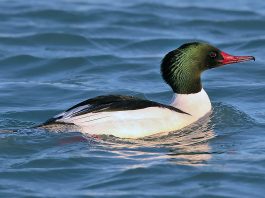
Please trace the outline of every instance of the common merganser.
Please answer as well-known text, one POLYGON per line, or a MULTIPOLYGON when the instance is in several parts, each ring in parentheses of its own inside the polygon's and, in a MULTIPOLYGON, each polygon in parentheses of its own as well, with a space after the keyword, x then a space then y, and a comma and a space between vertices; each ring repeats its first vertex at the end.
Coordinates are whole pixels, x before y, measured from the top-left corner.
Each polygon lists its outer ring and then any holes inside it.
POLYGON ((113 95, 100 96, 86 100, 51 118, 40 126, 52 129, 65 128, 73 126, 80 132, 96 135, 104 134, 111 135, 122 138, 138 138, 152 135, 164 132, 170 132, 178 130, 187 126, 193 123, 201 118, 211 111, 211 103, 207 94, 202 87, 201 78, 201 73, 206 70, 218 67, 224 65, 252 60, 256 59, 252 56, 232 56, 206 43, 196 42, 184 44, 178 48, 168 53, 163 59, 161 65, 161 72, 164 80, 172 89, 174 93, 171 104, 167 105, 152 101, 131 96, 113 95))

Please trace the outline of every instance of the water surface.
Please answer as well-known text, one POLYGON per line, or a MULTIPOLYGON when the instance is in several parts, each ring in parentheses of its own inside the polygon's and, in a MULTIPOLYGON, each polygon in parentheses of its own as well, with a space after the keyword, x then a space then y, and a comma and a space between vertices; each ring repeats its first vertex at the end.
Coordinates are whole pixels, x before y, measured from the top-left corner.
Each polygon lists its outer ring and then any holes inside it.
POLYGON ((265 135, 264 131, 265 123, 264 83, 265 5, 263 1, 194 1, 150 1, 146 0, 126 1, 85 1, 81 0, 33 1, 4 0, 0 2, 0 140, 0 197, 165 197, 264 197, 265 173, 265 135), (183 130, 159 137, 129 140, 106 136, 100 138, 85 136, 78 132, 68 133, 50 133, 40 130, 27 129, 85 99, 103 94, 122 94, 138 96, 167 104, 171 98, 171 91, 161 78, 159 66, 162 57, 169 51, 186 42, 203 41, 211 43, 232 54, 241 55, 252 55, 256 57, 256 62, 232 65, 206 72, 203 76, 203 84, 213 103, 214 108, 212 114, 203 121, 183 130), (19 129, 14 133, 9 133, 7 129, 19 129))

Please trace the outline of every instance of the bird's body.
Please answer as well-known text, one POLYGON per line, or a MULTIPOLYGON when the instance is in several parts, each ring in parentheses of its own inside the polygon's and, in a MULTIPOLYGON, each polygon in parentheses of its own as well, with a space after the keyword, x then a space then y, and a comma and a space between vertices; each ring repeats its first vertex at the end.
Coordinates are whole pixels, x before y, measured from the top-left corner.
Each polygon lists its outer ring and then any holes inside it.
POLYGON ((171 105, 165 105, 151 101, 129 96, 101 96, 97 98, 92 98, 77 105, 47 121, 45 124, 64 123, 73 124, 78 127, 78 130, 85 133, 96 134, 106 134, 124 138, 135 138, 142 137, 164 132, 174 131, 182 128, 194 122, 206 114, 211 110, 211 103, 206 93, 202 88, 201 92, 189 95, 185 94, 174 94, 171 105))
POLYGON ((69 124, 84 133, 95 134, 103 134, 112 135, 123 138, 137 138, 167 132, 175 131, 187 126, 201 118, 211 111, 211 103, 207 94, 202 87, 200 77, 202 71, 225 64, 244 61, 254 59, 254 57, 246 56, 237 57, 229 55, 207 44, 201 43, 190 43, 184 45, 177 49, 167 54, 163 60, 161 66, 161 71, 164 79, 171 87, 174 92, 173 98, 171 104, 167 105, 161 104, 156 102, 129 96, 112 95, 108 96, 101 96, 89 99, 74 106, 64 112, 53 117, 40 126, 45 127, 50 127, 54 125, 61 125, 65 127, 69 124), (201 58, 198 53, 202 56, 201 58))

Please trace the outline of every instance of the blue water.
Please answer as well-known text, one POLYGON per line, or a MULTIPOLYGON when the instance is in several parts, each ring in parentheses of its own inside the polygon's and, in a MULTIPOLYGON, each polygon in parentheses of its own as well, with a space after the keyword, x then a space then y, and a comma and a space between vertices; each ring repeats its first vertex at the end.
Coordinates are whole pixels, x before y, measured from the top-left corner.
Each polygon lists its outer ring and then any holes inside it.
POLYGON ((0 4, 0 168, 0 197, 198 197, 202 198, 213 197, 265 197, 265 101, 264 63, 265 27, 265 1, 254 0, 250 1, 198 1, 154 1, 142 0, 126 1, 80 0, 36 1, 2 0, 0 4), (204 72, 203 84, 213 103, 213 112, 208 119, 189 128, 156 138, 148 138, 137 140, 126 140, 108 136, 90 137, 77 132, 69 133, 49 133, 29 127, 39 124, 54 115, 85 99, 103 94, 123 94, 137 96, 165 103, 170 101, 172 93, 161 77, 159 66, 162 57, 168 52, 186 42, 196 40, 208 42, 231 54, 240 55, 252 55, 256 57, 256 62, 232 65, 204 72), (19 129, 12 133, 8 129, 19 129))

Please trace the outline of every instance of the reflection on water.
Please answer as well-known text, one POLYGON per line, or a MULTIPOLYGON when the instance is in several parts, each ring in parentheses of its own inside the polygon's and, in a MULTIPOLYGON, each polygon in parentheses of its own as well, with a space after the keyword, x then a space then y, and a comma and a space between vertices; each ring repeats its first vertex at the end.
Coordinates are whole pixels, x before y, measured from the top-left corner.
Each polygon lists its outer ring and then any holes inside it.
POLYGON ((143 154, 143 147, 148 150, 149 155, 151 149, 156 150, 159 148, 160 152, 159 153, 151 152, 154 154, 150 157, 157 157, 163 159, 167 159, 177 164, 186 165, 206 165, 207 161, 211 159, 211 147, 208 141, 216 136, 211 125, 211 115, 207 115, 202 119, 188 127, 184 129, 175 132, 167 133, 160 134, 135 140, 131 139, 122 139, 111 136, 101 136, 102 140, 109 143, 108 148, 115 149, 118 154, 124 157, 139 155, 143 154), (125 153, 124 148, 131 149, 129 153, 127 149, 125 153))
POLYGON ((207 116, 190 126, 182 130, 171 133, 160 140, 166 144, 169 149, 169 153, 167 154, 171 161, 177 164, 194 165, 205 165, 207 160, 211 159, 211 147, 209 144, 209 140, 216 136, 210 124, 210 116, 207 116))
POLYGON ((181 139, 179 145, 173 146, 170 151, 169 155, 172 161, 176 162, 177 164, 196 165, 205 165, 206 162, 207 164, 207 160, 211 159, 211 147, 208 141, 214 137, 215 135, 213 130, 204 131, 199 128, 197 128, 190 133, 185 136, 185 138, 181 139))
POLYGON ((158 134, 148 137, 135 140, 129 139, 122 139, 111 136, 101 136, 102 142, 99 144, 107 144, 106 151, 112 149, 122 157, 142 156, 142 159, 152 161, 162 159, 162 160, 166 159, 171 162, 182 165, 202 166, 208 164, 208 162, 217 151, 212 149, 210 141, 217 136, 213 128, 222 128, 223 133, 229 128, 230 131, 236 130, 238 126, 251 127, 255 122, 248 115, 232 106, 220 103, 215 103, 211 114, 206 116, 197 122, 181 130, 169 133, 158 134))

